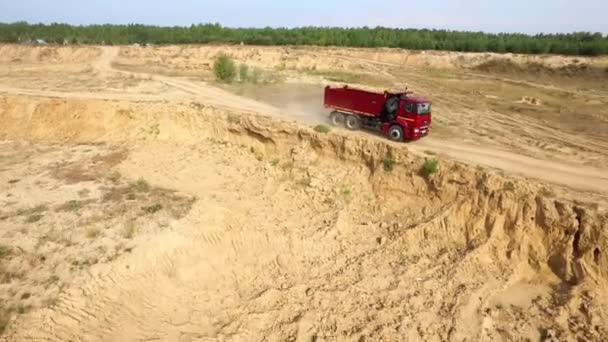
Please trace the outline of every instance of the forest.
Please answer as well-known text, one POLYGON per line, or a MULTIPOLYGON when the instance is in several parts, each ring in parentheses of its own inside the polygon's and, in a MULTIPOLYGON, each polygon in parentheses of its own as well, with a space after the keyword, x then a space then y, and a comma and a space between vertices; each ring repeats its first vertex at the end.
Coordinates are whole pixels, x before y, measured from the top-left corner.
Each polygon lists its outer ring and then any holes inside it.
POLYGON ((252 45, 305 45, 355 47, 384 47, 420 50, 436 50, 474 52, 485 52, 535 54, 554 54, 596 56, 608 54, 608 38, 600 33, 585 32, 529 35, 516 33, 492 33, 421 29, 401 29, 377 27, 346 28, 330 27, 269 28, 234 28, 224 27, 218 24, 202 24, 187 26, 163 27, 137 24, 121 25, 99 25, 77 26, 65 24, 30 24, 26 22, 0 23, 0 42, 11 43, 23 43, 42 38, 46 43, 67 44, 105 44, 109 45, 140 44, 238 44, 242 43, 252 45))

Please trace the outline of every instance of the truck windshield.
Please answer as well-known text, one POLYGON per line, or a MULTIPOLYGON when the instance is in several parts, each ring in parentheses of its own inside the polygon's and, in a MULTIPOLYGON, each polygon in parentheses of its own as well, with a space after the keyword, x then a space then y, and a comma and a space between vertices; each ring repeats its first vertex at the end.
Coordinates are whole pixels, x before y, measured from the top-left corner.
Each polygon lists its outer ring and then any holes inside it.
POLYGON ((417 114, 422 115, 426 115, 431 113, 431 104, 429 103, 421 103, 417 104, 417 114))

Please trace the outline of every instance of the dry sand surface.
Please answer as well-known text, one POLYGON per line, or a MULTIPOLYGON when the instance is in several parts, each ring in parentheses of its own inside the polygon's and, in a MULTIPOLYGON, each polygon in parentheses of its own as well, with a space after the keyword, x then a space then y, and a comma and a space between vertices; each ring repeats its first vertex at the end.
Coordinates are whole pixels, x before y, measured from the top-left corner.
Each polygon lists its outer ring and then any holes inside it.
POLYGON ((605 59, 413 52, 384 49, 359 49, 195 46, 146 48, 124 47, 28 47, 0 45, 0 315, 1 340, 16 341, 604 341, 608 339, 608 176, 608 119, 605 59), (310 128, 325 121, 320 103, 323 84, 346 82, 368 87, 402 87, 404 82, 435 100, 432 136, 410 144, 395 144, 373 134, 335 129, 325 135, 310 128), (230 52, 239 63, 247 63, 259 75, 258 84, 217 85, 211 80, 212 59, 221 51, 230 52), (427 158, 439 160, 439 172, 427 176, 420 171, 427 158))

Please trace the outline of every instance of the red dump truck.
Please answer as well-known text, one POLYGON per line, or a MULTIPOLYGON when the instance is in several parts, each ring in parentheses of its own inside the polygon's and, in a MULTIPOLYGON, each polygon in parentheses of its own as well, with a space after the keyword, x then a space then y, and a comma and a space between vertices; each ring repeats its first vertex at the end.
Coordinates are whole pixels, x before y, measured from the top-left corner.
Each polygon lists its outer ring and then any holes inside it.
POLYGON ((325 90, 324 99, 324 106, 333 110, 330 115, 332 125, 343 125, 352 130, 358 129, 362 127, 379 131, 386 136, 395 141, 416 140, 428 134, 431 123, 431 102, 424 97, 410 96, 411 91, 378 93, 347 87, 333 87, 327 86, 325 90))

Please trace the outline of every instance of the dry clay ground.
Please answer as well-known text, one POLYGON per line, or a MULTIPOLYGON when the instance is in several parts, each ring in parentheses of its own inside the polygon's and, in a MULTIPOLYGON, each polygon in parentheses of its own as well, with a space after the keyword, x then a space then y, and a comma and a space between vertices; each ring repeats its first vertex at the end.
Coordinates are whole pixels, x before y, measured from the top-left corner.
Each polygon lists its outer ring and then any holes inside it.
MULTIPOLYGON (((401 51, 255 48, 223 48, 261 70, 261 81, 275 84, 254 86, 239 85, 221 89, 203 82, 216 47, 139 49, 37 48, 2 46, 0 127, 0 311, 5 340, 110 341, 280 341, 367 340, 486 341, 507 340, 554 341, 605 340, 608 336, 608 250, 605 176, 600 172, 605 166, 605 94, 595 70, 564 84, 563 73, 546 75, 559 86, 541 86, 530 80, 519 80, 514 87, 530 87, 542 95, 546 91, 573 92, 575 101, 593 101, 585 111, 559 103, 583 119, 576 128, 549 115, 552 103, 535 112, 536 104, 515 104, 513 118, 500 113, 509 101, 476 101, 475 108, 458 109, 469 96, 449 87, 453 77, 465 78, 482 71, 457 68, 488 62, 488 56, 439 54, 426 57, 401 51), (451 94, 438 100, 436 137, 412 144, 389 144, 379 137, 334 130, 326 135, 280 118, 292 112, 297 120, 317 120, 307 99, 315 90, 303 84, 346 78, 374 86, 411 67, 435 70, 442 75, 419 79, 420 87, 444 85, 451 94), (458 161, 482 165, 510 158, 520 169, 523 161, 534 162, 556 174, 519 172, 557 185, 502 174, 501 170, 467 165, 458 161), (439 154, 439 172, 428 176, 420 172, 424 154, 439 154), (474 120, 493 133, 479 138, 466 120, 474 120), (451 150, 469 149, 480 161, 467 160, 451 150), (286 102, 278 89, 303 89, 286 102), (528 131, 513 130, 513 120, 525 120, 528 131), (290 66, 285 54, 297 62, 318 64, 290 66), (410 63, 397 67, 402 56, 408 56, 410 63), (233 92, 267 101, 245 100, 233 92), (323 62, 337 69, 320 70, 323 62), (339 53, 353 59, 326 56, 339 53)), ((473 77, 501 88, 514 81, 485 73, 473 77)), ((545 65, 575 62, 550 58, 545 65)), ((588 64, 601 70, 602 60, 588 60, 588 64)), ((528 102, 547 102, 539 96, 528 102)))

